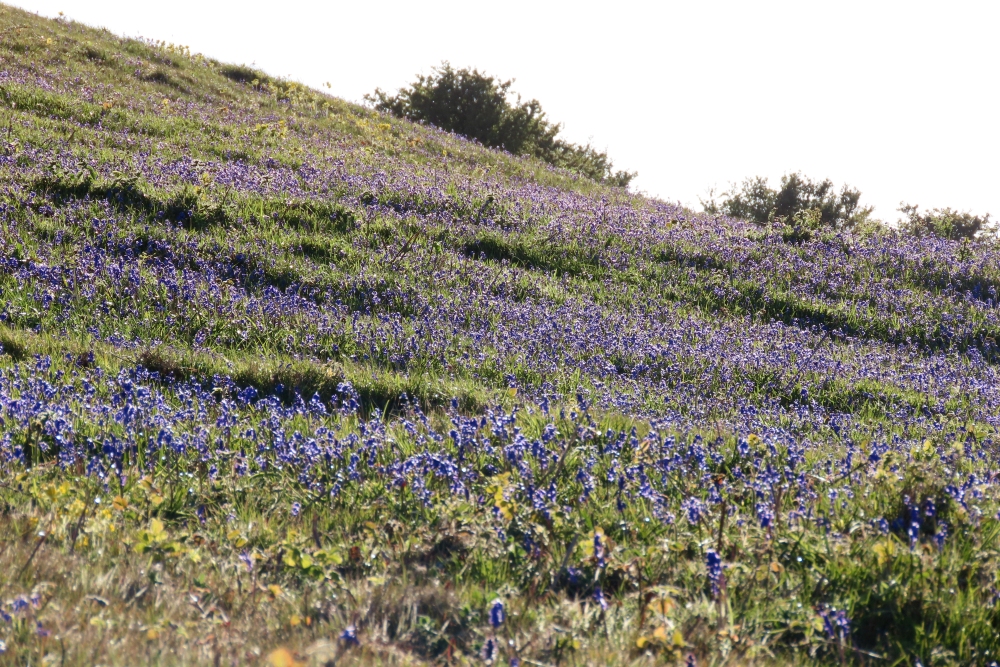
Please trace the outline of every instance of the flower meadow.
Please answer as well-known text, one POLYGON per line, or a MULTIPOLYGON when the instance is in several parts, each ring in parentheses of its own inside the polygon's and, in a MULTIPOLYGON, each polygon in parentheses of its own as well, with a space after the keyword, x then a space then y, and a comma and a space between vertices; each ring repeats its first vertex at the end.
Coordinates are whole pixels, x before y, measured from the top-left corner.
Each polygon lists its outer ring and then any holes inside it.
POLYGON ((1000 251, 991 240, 956 242, 880 229, 811 233, 700 214, 394 118, 168 44, 132 39, 0 7, 0 664, 201 664, 708 665, 853 664, 990 665, 1000 658, 1000 499, 998 489, 1000 251))

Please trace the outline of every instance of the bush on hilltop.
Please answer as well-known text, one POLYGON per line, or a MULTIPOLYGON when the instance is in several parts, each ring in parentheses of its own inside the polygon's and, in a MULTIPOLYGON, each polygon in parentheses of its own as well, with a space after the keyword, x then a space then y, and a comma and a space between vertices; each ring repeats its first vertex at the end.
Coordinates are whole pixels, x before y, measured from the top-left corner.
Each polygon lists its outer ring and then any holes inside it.
POLYGON ((832 181, 828 179, 816 182, 798 172, 782 176, 780 188, 776 190, 769 186, 767 177, 748 178, 738 187, 734 185, 730 190, 722 194, 722 202, 717 202, 711 193, 709 201, 701 201, 705 211, 764 224, 777 220, 787 222, 808 211, 815 211, 814 216, 822 226, 841 229, 851 228, 868 219, 873 209, 869 206, 860 206, 861 191, 844 185, 838 193, 832 181))
POLYGON ((906 216, 901 222, 902 229, 915 236, 926 236, 931 235, 956 240, 974 238, 984 232, 991 232, 995 230, 995 225, 991 225, 989 220, 990 214, 980 216, 947 208, 942 208, 933 209, 921 215, 918 206, 902 203, 898 210, 906 216))
POLYGON ((599 151, 590 145, 580 146, 558 138, 562 125, 549 121, 538 100, 522 101, 519 95, 511 102, 513 80, 502 81, 471 68, 455 69, 447 61, 427 76, 419 75, 414 83, 391 95, 379 89, 364 98, 377 109, 399 117, 431 125, 472 138, 489 147, 502 149, 514 154, 534 156, 558 167, 566 168, 597 181, 626 188, 637 173, 613 169, 613 164, 606 151, 599 151))

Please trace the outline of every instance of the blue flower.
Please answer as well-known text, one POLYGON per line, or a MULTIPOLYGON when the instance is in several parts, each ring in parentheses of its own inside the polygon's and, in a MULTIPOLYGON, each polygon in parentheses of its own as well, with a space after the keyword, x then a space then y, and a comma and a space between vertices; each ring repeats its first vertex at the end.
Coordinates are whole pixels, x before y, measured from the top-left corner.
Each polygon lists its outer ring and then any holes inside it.
POLYGON ((248 552, 245 551, 240 554, 239 558, 244 564, 248 573, 252 572, 254 568, 254 563, 253 559, 248 552))
POLYGON ((850 621, 845 611, 825 606, 819 610, 819 615, 823 619, 824 629, 828 636, 831 640, 842 641, 850 635, 850 621))
POLYGON ((482 648, 481 652, 481 656, 486 663, 491 664, 498 658, 498 642, 492 637, 487 639, 482 648))
POLYGON ((360 643, 357 636, 356 627, 354 624, 350 624, 342 631, 339 637, 342 640, 348 645, 357 645, 360 643))
POLYGON ((721 589, 723 570, 723 566, 721 558, 714 549, 709 549, 706 554, 706 565, 708 572, 708 577, 713 597, 718 599, 721 589))
POLYGON ((499 599, 495 599, 492 603, 489 614, 490 625, 495 629, 504 623, 506 616, 503 602, 499 599))
POLYGON ((602 611, 606 611, 608 609, 609 605, 601 587, 597 587, 594 592, 593 596, 595 600, 601 607, 602 611))
POLYGON ((937 531, 934 536, 934 540, 939 550, 939 551, 943 550, 944 544, 948 535, 948 527, 947 523, 940 523, 937 531))

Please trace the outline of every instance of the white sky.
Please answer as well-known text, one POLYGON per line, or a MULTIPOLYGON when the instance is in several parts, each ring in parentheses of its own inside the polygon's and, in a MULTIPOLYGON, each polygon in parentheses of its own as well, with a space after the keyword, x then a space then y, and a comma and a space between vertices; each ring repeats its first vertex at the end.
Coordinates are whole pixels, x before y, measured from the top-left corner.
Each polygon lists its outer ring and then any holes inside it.
POLYGON ((565 124, 564 137, 608 150, 617 167, 640 172, 634 188, 662 198, 695 206, 711 186, 721 189, 750 175, 766 175, 774 186, 783 173, 800 170, 810 177, 854 185, 882 219, 895 220, 899 201, 1000 215, 1000 55, 997 48, 1000 12, 999 2, 772 1, 600 2, 385 0, 379 3, 240 0, 13 0, 12 4, 52 17, 62 10, 69 18, 118 33, 176 42, 222 61, 244 63, 318 87, 329 80, 334 94, 356 102, 376 87, 393 91, 447 58, 455 67, 471 66, 503 78, 517 78, 513 88, 527 99, 538 98, 551 119, 565 124))

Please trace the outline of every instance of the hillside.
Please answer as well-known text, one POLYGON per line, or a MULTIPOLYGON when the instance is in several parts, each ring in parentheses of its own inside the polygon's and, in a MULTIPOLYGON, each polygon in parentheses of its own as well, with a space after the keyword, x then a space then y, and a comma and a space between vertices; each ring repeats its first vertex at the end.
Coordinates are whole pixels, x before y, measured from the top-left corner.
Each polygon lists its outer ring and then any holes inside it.
POLYGON ((890 230, 823 234, 702 215, 374 112, 249 69, 0 6, 0 618, 1 664, 423 664, 910 664, 988 664, 1000 649, 997 463, 1000 253, 993 244, 909 237, 890 230))

